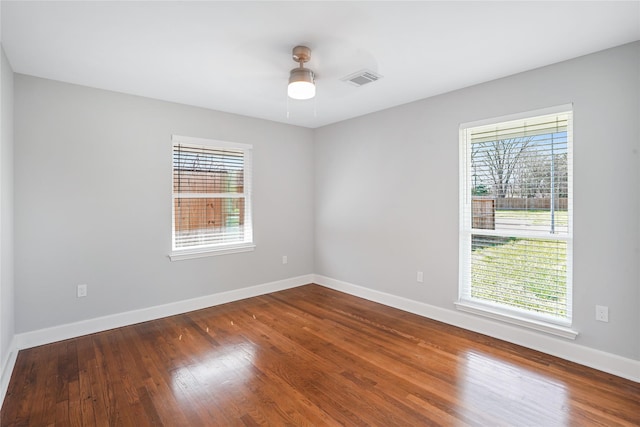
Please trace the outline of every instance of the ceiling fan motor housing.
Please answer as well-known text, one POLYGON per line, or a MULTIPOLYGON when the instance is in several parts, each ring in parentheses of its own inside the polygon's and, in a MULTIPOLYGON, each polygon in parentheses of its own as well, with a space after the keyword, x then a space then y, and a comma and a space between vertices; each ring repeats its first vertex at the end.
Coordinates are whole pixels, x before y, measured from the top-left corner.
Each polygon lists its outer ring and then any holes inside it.
POLYGON ((312 70, 305 68, 295 68, 290 71, 290 77, 289 82, 303 82, 314 83, 314 74, 312 70))
POLYGON ((294 47, 292 53, 292 57, 295 62, 301 63, 305 63, 309 61, 311 56, 311 49, 308 47, 299 45, 299 46, 294 47))

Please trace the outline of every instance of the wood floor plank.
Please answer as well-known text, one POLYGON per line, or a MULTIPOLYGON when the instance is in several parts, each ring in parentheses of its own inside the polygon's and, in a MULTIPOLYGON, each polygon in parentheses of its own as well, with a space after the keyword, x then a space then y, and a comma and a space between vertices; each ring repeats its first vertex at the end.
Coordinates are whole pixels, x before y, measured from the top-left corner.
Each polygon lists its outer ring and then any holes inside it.
MULTIPOLYGON (((92 385, 91 386, 92 379, 90 374, 92 365, 95 364, 95 359, 93 343, 93 336, 79 337, 77 343, 78 369, 79 403, 79 409, 81 425, 100 425, 101 420, 97 420, 95 414, 94 403, 96 398, 93 394, 92 385)), ((114 377, 113 381, 118 380, 114 377)))
MULTIPOLYGON (((366 378, 372 375, 374 367, 365 360, 361 359, 355 363, 362 367, 366 367, 367 375, 360 375, 360 380, 356 379, 358 375, 343 368, 354 362, 353 357, 350 361, 331 356, 347 353, 332 352, 330 340, 319 341, 320 336, 311 332, 308 326, 302 326, 296 336, 294 331, 289 331, 289 337, 302 344, 302 348, 297 351, 291 350, 289 354, 298 355, 304 351, 310 351, 310 354, 302 355, 296 360, 288 360, 288 366, 299 366, 298 370, 304 370, 308 363, 306 359, 310 358, 314 361, 313 365, 319 374, 313 380, 320 391, 325 390, 318 385, 319 379, 325 379, 330 387, 342 382, 346 379, 358 386, 366 388, 372 397, 371 402, 367 402, 372 407, 359 411, 374 417, 380 422, 384 421, 385 414, 394 414, 391 410, 384 410, 396 406, 402 406, 405 416, 411 413, 410 409, 388 393, 390 389, 395 388, 397 381, 385 383, 390 387, 383 394, 379 394, 374 386, 377 382, 366 378), (320 342, 321 346, 314 346, 313 341, 320 342), (381 409, 384 414, 377 414, 381 409)), ((272 318, 268 318, 264 312, 259 319, 263 322, 267 322, 267 329, 278 330, 278 326, 272 318)), ((351 398, 347 396, 341 396, 342 401, 352 401, 354 406, 360 405, 360 398, 356 395, 351 398)), ((426 419, 419 414, 413 414, 418 422, 424 423, 426 419)), ((333 396, 341 394, 342 390, 337 391, 329 389, 327 393, 333 396)), ((398 422, 388 421, 393 424, 398 422)), ((259 330, 260 326, 254 326, 259 330)), ((403 397, 407 394, 401 393, 403 397)))
MULTIPOLYGON (((297 341, 302 342, 309 348, 313 347, 313 342, 321 338, 326 345, 322 346, 326 349, 333 347, 338 349, 332 353, 323 353, 323 359, 332 360, 332 354, 337 356, 346 355, 351 355, 351 360, 335 360, 336 367, 352 364, 364 368, 369 376, 376 376, 376 381, 381 383, 386 395, 394 388, 393 384, 399 384, 399 380, 404 378, 400 374, 399 369, 404 369, 400 363, 403 356, 399 357, 397 352, 393 357, 388 357, 381 352, 382 347, 372 347, 368 341, 374 340, 373 334, 361 334, 361 330, 355 332, 344 330, 339 326, 329 322, 325 319, 324 327, 314 328, 313 335, 301 331, 299 336, 294 337, 297 341), (386 375, 388 367, 395 372, 388 376, 386 381, 382 380, 386 375)), ((431 393, 431 402, 441 402, 441 406, 451 408, 455 412, 454 401, 445 399, 456 390, 449 384, 440 378, 433 376, 414 378, 415 370, 410 369, 406 375, 405 388, 415 392, 418 387, 411 388, 406 385, 415 381, 419 384, 428 384, 428 391, 423 389, 423 393, 431 393), (449 387, 449 394, 445 393, 449 387)), ((441 375, 440 370, 427 370, 433 374, 441 375)), ((320 348, 313 351, 318 354, 324 350, 320 348)), ((273 324, 269 327, 276 329, 278 325, 273 324)), ((305 327, 306 331, 310 331, 310 327, 305 327)), ((437 366, 437 368, 446 368, 446 366, 437 366)), ((329 368, 324 367, 323 373, 329 368)))
POLYGON ((522 347, 314 285, 309 285, 21 351, 0 414, 0 426, 247 426, 270 425, 314 426, 415 426, 419 425, 492 426, 640 426, 640 384, 522 347))

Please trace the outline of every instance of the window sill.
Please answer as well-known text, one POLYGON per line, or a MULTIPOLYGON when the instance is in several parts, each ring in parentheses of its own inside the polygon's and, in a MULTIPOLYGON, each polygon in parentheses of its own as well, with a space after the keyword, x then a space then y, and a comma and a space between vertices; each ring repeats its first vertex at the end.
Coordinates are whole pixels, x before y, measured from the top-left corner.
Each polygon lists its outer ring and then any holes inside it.
POLYGON ((458 310, 494 319, 507 323, 513 324, 549 334, 554 335, 573 340, 577 337, 578 332, 567 327, 546 322, 539 320, 531 319, 511 314, 505 313, 493 308, 467 301, 457 301, 455 304, 458 310))
POLYGON ((208 248, 187 250, 173 251, 169 254, 170 261, 174 261, 192 259, 230 254, 253 251, 255 248, 255 244, 251 243, 247 244, 243 244, 231 246, 227 246, 216 248, 208 248))

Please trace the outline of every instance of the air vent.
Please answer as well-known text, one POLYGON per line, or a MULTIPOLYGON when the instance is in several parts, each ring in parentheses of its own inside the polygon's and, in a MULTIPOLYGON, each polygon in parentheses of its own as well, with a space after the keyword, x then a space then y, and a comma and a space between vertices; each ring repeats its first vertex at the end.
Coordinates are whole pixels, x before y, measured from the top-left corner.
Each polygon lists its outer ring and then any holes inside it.
POLYGON ((362 70, 347 76, 341 79, 343 81, 352 85, 359 87, 376 81, 384 77, 370 70, 362 70))

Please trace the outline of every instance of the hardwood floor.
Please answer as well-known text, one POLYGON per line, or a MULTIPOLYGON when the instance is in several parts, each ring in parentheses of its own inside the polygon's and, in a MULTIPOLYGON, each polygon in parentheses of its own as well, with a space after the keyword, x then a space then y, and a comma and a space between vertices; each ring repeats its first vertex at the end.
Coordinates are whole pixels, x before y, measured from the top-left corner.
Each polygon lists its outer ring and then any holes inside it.
POLYGON ((486 425, 491 426, 640 425, 640 384, 556 358, 315 285, 306 286, 21 351, 0 414, 2 426, 75 426, 112 425, 133 426, 162 425, 168 426, 341 425, 357 426, 486 425))

